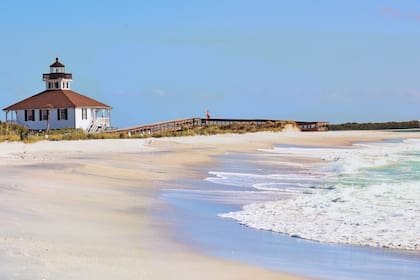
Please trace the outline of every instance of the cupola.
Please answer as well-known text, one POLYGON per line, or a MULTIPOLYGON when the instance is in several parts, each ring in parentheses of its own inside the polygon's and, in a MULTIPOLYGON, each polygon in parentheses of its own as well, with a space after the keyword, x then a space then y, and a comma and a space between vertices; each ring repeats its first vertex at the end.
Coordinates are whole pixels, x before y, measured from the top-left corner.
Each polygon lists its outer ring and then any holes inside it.
POLYGON ((70 90, 70 84, 72 81, 72 74, 70 73, 65 73, 65 65, 60 62, 58 57, 57 57, 54 63, 50 65, 50 73, 46 74, 43 74, 43 81, 45 81, 46 85, 46 90, 70 90))

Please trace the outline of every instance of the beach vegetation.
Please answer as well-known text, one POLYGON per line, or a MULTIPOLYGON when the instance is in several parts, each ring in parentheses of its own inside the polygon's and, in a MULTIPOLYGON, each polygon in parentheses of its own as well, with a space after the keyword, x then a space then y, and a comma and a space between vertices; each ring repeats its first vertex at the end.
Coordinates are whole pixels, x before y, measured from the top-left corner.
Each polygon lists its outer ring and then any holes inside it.
POLYGON ((25 140, 29 134, 29 130, 26 128, 22 126, 15 124, 9 124, 0 121, 0 141, 16 141, 25 140))
POLYGON ((397 129, 411 129, 420 128, 420 121, 414 120, 410 121, 398 122, 372 122, 364 123, 350 122, 339 124, 331 124, 328 126, 329 130, 374 130, 397 129))
POLYGON ((258 124, 254 122, 244 123, 234 123, 227 125, 207 125, 192 127, 183 127, 178 130, 169 131, 165 131, 149 134, 131 134, 120 132, 115 133, 111 131, 110 132, 94 133, 88 133, 81 129, 67 129, 31 131, 26 127, 15 124, 9 124, 0 122, 0 141, 22 141, 27 143, 31 143, 43 140, 53 141, 76 140, 101 139, 123 139, 127 138, 170 137, 190 136, 199 135, 205 135, 228 134, 226 133, 237 134, 250 133, 262 131, 282 131, 287 124, 297 125, 294 121, 270 121, 262 124, 258 124))
POLYGON ((226 125, 208 125, 198 126, 191 128, 185 128, 175 131, 169 131, 152 134, 153 137, 162 137, 185 136, 204 135, 231 134, 237 134, 250 133, 264 131, 270 131, 275 132, 283 130, 288 123, 296 127, 296 123, 293 121, 276 121, 274 122, 270 121, 262 124, 258 124, 254 122, 244 123, 234 123, 226 125))

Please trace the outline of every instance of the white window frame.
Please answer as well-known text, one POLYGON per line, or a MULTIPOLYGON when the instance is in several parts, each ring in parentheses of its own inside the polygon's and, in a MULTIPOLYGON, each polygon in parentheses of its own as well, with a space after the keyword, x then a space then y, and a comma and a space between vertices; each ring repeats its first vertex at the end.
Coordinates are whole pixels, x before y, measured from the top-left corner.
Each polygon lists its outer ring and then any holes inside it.
POLYGON ((88 118, 88 112, 87 108, 83 108, 81 109, 82 113, 82 120, 87 120, 88 118))
POLYGON ((26 120, 24 121, 35 121, 35 110, 28 109, 30 110, 25 110, 26 120))
POLYGON ((60 120, 68 120, 68 109, 66 108, 62 108, 64 109, 58 109, 57 114, 57 119, 60 120))
POLYGON ((48 120, 49 110, 45 109, 41 109, 40 112, 40 121, 46 121, 48 120))

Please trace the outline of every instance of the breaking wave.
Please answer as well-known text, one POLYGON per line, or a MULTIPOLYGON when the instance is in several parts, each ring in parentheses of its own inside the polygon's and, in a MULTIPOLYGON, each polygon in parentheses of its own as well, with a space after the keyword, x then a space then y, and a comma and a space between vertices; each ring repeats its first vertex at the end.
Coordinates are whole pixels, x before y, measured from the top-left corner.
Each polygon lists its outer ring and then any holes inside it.
POLYGON ((291 169, 280 174, 268 174, 212 172, 207 180, 219 184, 232 185, 256 190, 290 192, 294 195, 286 199, 244 205, 241 211, 220 214, 221 217, 235 219, 240 223, 253 228, 283 233, 296 237, 318 241, 414 250, 420 250, 420 183, 420 139, 374 143, 359 143, 349 147, 327 148, 293 147, 278 147, 272 150, 261 150, 267 158, 282 161, 286 158, 300 162, 311 159, 299 169, 291 169))

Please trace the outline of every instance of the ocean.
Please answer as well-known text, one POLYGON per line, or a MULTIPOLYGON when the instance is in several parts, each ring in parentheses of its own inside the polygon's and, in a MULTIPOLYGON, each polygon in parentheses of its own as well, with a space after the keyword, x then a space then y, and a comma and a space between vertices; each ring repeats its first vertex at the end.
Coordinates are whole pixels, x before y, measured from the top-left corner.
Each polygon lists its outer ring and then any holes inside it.
POLYGON ((420 140, 402 139, 370 143, 357 143, 347 147, 314 147, 283 145, 249 154, 227 154, 218 158, 219 167, 209 170, 205 179, 183 182, 187 188, 164 190, 161 198, 173 205, 175 210, 171 214, 172 219, 177 219, 177 237, 181 241, 197 247, 210 255, 323 279, 418 279, 420 269, 420 140))

